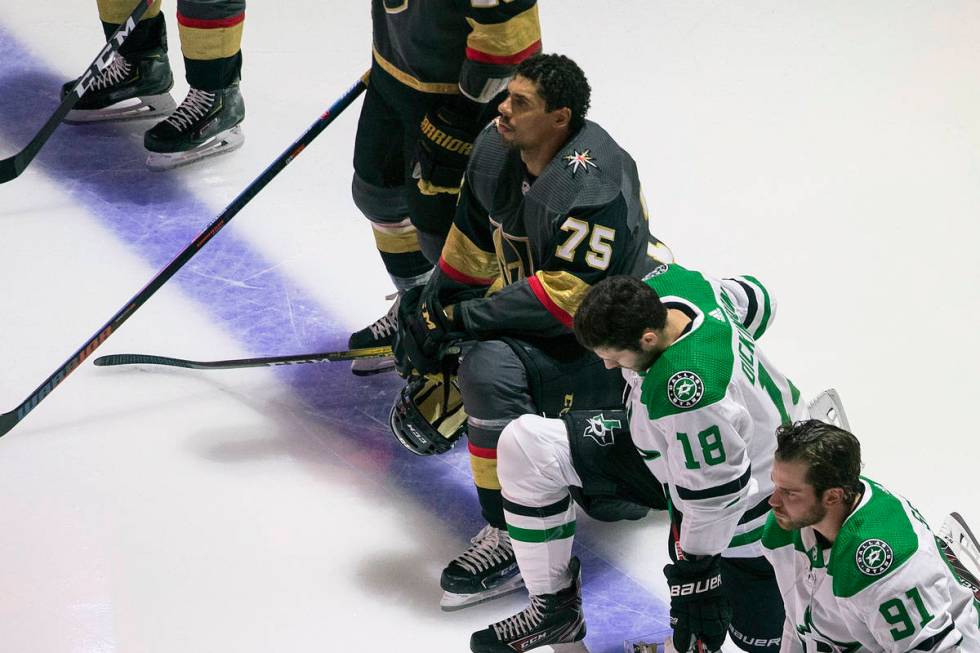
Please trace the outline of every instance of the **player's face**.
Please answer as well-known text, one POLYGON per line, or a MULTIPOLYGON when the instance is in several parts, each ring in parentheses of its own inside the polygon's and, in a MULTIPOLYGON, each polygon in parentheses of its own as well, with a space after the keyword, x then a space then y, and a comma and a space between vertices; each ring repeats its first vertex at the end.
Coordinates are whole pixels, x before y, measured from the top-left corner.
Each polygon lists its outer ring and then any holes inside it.
POLYGON ((794 530, 815 524, 823 520, 827 511, 817 496, 812 485, 806 482, 808 467, 807 463, 775 460, 771 476, 775 487, 769 503, 773 510, 775 519, 780 527, 786 530, 794 530))
POLYGON ((642 372, 649 368, 656 356, 655 352, 639 351, 609 347, 599 347, 594 349, 594 353, 602 360, 607 369, 623 368, 638 372, 642 372))
POLYGON ((557 111, 548 112, 544 98, 540 94, 536 83, 518 74, 508 83, 508 95, 498 108, 500 116, 497 120, 497 129, 502 139, 507 145, 521 149, 533 148, 547 141, 553 130, 557 111))

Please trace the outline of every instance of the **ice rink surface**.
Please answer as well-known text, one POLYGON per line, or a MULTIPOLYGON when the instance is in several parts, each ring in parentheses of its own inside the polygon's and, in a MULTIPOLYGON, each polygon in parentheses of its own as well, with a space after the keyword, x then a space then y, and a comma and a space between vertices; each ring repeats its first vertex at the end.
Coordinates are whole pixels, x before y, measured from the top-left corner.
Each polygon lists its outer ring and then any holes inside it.
MULTIPOLYGON (((544 47, 578 60, 593 84, 592 117, 637 159, 655 233, 672 247, 680 263, 717 275, 753 273, 775 293, 780 313, 761 346, 808 397, 831 385, 839 390, 864 449, 867 475, 910 497, 936 528, 951 509, 980 526, 977 480, 980 446, 973 410, 980 401, 980 264, 980 4, 972 0, 862 2, 542 0, 544 47)), ((15 653, 465 651, 470 633, 525 606, 523 593, 449 615, 438 610, 440 569, 481 526, 462 446, 444 457, 414 458, 392 439, 385 424, 397 377, 354 378, 342 363, 281 369, 210 372, 155 368, 96 368, 86 362, 0 443, 0 651, 15 653)), ((0 187, 0 412, 17 405, 166 264, 370 65, 369 2, 250 3, 244 37, 245 147, 231 155, 163 174, 144 169, 141 141, 147 122, 82 127, 63 125, 23 176, 0 187)), ((96 352, 131 351, 210 359, 343 349, 348 333, 383 314, 390 289, 367 225, 350 200, 351 157, 359 101, 337 120, 190 263, 96 352)), ((60 83, 81 73, 101 45, 95 4, 5 0, 0 7, 0 158, 23 148, 56 105, 60 83)), ((580 517, 577 545, 584 562, 588 643, 594 653, 618 652, 623 638, 664 627, 664 519, 655 515, 639 523, 604 525, 580 517)), ((179 101, 185 93, 173 2, 165 3, 179 101)))

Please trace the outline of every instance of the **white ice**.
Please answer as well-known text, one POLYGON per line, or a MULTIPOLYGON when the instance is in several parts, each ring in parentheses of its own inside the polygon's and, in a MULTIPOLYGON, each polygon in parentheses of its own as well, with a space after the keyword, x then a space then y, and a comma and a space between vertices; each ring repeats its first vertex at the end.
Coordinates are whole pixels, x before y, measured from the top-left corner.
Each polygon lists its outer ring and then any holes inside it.
MULTIPOLYGON (((980 360, 977 244, 980 240, 980 6, 973 0, 863 2, 542 0, 544 49, 572 55, 589 75, 593 89, 592 114, 637 160, 655 231, 687 266, 721 275, 750 273, 765 281, 778 297, 779 316, 763 342, 768 355, 808 396, 832 385, 841 392, 852 427, 863 443, 867 475, 910 497, 935 527, 953 509, 980 527, 976 485, 980 440, 972 409, 980 403, 980 360)), ((85 363, 0 442, 0 651, 41 653, 397 651, 465 651, 470 633, 523 607, 522 594, 448 616, 438 610, 440 568, 465 545, 466 536, 387 479, 401 459, 375 460, 337 430, 361 425, 375 438, 384 426, 367 420, 357 403, 391 400, 344 375, 333 390, 352 401, 330 412, 310 410, 280 373, 264 370, 215 373, 93 367, 85 363)), ((122 241, 71 195, 71 186, 36 165, 0 189, 0 411, 17 405, 157 272, 136 243, 122 241)), ((370 65, 370 23, 368 2, 251 2, 244 35, 245 148, 170 174, 216 214, 370 65)), ((351 155, 358 104, 341 117, 226 228, 335 319, 330 342, 382 315, 389 286, 367 226, 350 200, 351 155)), ((214 360, 256 354, 180 286, 171 282, 96 352, 136 351, 214 360)), ((79 74, 98 49, 101 35, 94 4, 4 0, 0 23, 64 80, 79 74)), ((582 538, 600 555, 655 594, 663 596, 663 521, 644 524, 584 525, 582 538)), ((179 101, 185 92, 173 3, 165 1, 179 101)), ((111 175, 122 162, 91 160, 91 175, 111 175)), ((138 141, 145 122, 120 126, 117 138, 138 141)), ((0 158, 26 144, 2 140, 0 158)), ((278 314, 274 323, 305 326, 278 314)))

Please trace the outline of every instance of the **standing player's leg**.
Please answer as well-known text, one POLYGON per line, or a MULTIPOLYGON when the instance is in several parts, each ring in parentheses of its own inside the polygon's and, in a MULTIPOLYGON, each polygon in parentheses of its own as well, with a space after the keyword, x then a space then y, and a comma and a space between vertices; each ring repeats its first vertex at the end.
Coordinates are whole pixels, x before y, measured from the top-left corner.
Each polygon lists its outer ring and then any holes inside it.
MULTIPOLYGON (((173 78, 167 56, 166 26, 161 11, 161 0, 154 1, 109 66, 100 74, 66 117, 66 122, 80 123, 162 116, 174 109, 175 103, 169 92, 173 85, 173 78)), ((110 37, 136 7, 136 0, 98 0, 98 10, 106 38, 110 37)), ((62 85, 62 96, 69 94, 78 83, 77 79, 62 85)))
MULTIPOLYGON (((428 279, 432 267, 420 250, 418 234, 410 219, 406 197, 405 131, 402 120, 374 85, 369 84, 360 116, 355 140, 352 191, 354 202, 371 224, 377 248, 387 271, 398 293, 423 283, 428 279)), ((351 349, 391 345, 397 325, 397 298, 389 311, 373 323, 351 335, 348 345, 351 349)), ((351 371, 359 375, 367 375, 394 369, 394 360, 389 358, 354 360, 351 371)))
POLYGON ((245 0, 177 0, 177 17, 189 91, 184 100, 172 115, 149 130, 144 137, 144 146, 151 152, 147 164, 154 169, 165 169, 192 162, 205 157, 232 151, 243 145, 244 137, 240 126, 245 114, 243 100, 239 89, 242 61, 241 45, 245 14, 245 0))

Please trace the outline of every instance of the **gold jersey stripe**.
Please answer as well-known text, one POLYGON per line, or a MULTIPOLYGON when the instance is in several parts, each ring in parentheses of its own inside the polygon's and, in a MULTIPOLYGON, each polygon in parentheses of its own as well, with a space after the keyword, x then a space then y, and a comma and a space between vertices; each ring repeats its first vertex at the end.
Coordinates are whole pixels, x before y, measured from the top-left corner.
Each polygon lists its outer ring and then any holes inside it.
POLYGON ((494 490, 500 490, 501 486, 497 474, 497 460, 495 459, 478 457, 471 454, 470 459, 472 474, 475 485, 479 488, 494 490))
POLYGON ((451 228, 442 251, 442 257, 452 268, 469 277, 480 279, 494 279, 499 276, 499 265, 495 253, 482 250, 465 234, 454 225, 451 228))
POLYGON ((539 271, 535 273, 543 288, 552 301, 562 310, 573 317, 583 298, 590 288, 589 284, 569 272, 561 271, 539 271))
POLYGON ((394 254, 400 254, 420 251, 417 232, 413 226, 392 228, 385 228, 372 224, 373 231, 377 249, 383 253, 394 254))
POLYGON ((185 58, 193 60, 209 61, 233 56, 240 52, 244 21, 233 26, 207 29, 191 27, 180 24, 179 28, 182 54, 185 58))
POLYGON ((374 59, 383 70, 402 83, 420 92, 442 94, 456 94, 460 93, 458 83, 435 83, 423 82, 403 71, 386 59, 378 52, 376 48, 372 47, 374 59))
MULTIPOLYGON (((107 23, 114 24, 121 24, 133 11, 138 3, 131 0, 98 0, 98 9, 100 20, 107 23)), ((154 0, 142 17, 141 22, 154 17, 160 13, 162 0, 154 0)))
POLYGON ((537 4, 527 10, 502 23, 492 24, 481 24, 470 18, 466 19, 472 29, 467 40, 468 47, 483 53, 500 56, 514 55, 525 50, 541 39, 540 25, 537 4))

